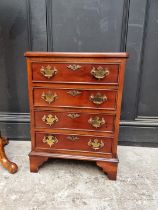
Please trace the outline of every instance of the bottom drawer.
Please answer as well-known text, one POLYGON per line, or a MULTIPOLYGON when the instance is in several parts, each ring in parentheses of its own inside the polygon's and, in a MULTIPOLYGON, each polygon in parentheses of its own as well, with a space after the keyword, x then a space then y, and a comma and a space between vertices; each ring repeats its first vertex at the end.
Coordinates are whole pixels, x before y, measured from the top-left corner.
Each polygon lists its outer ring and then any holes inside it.
POLYGON ((43 133, 37 132, 35 135, 35 145, 36 149, 44 150, 50 152, 55 152, 57 150, 63 150, 68 151, 93 153, 108 154, 110 153, 111 155, 112 148, 111 150, 112 144, 112 138, 106 137, 97 136, 87 135, 78 135, 74 134, 68 135, 63 134, 43 133))

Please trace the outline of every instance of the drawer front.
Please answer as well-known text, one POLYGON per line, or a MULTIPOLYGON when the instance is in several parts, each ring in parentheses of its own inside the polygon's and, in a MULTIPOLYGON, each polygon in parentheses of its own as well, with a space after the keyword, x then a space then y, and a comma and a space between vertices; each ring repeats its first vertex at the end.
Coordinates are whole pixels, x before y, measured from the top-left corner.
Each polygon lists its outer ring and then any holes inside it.
POLYGON ((62 129, 82 130, 97 131, 108 132, 113 133, 114 131, 114 124, 115 116, 111 115, 108 115, 104 113, 99 114, 97 113, 89 113, 71 112, 67 112, 43 111, 35 111, 35 127, 38 128, 44 128, 51 129, 49 128, 62 129))
POLYGON ((105 154, 107 153, 111 153, 112 139, 110 138, 93 136, 69 135, 60 134, 46 133, 38 133, 38 131, 35 135, 35 141, 36 149, 45 149, 50 152, 56 150, 64 150, 90 152, 101 153, 105 154))
POLYGON ((96 90, 78 89, 60 89, 40 88, 34 88, 33 92, 34 96, 34 106, 38 106, 57 107, 70 107, 87 108, 102 109, 106 109, 115 110, 116 108, 116 101, 117 91, 113 90, 106 90, 100 89, 96 90))
POLYGON ((118 84, 118 80, 119 66, 118 64, 86 64, 78 63, 80 64, 64 63, 32 63, 32 76, 33 81, 37 81, 59 83, 65 83, 63 82, 74 83, 94 83, 99 84, 103 83, 114 84, 118 84))

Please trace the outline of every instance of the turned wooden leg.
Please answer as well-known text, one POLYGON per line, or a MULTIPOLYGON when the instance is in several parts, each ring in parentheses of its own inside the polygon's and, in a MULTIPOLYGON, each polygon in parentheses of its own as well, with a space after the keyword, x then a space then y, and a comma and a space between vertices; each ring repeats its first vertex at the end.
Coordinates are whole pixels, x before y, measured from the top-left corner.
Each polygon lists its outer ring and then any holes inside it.
POLYGON ((8 144, 9 142, 7 139, 0 137, 0 162, 4 168, 8 170, 8 172, 12 174, 16 172, 17 172, 18 168, 16 164, 10 161, 7 157, 5 153, 4 146, 8 144))
POLYGON ((39 169, 39 168, 42 164, 48 160, 48 157, 36 156, 29 155, 30 163, 30 172, 32 172, 37 173, 39 169))
POLYGON ((114 163, 110 162, 98 161, 96 162, 97 166, 101 167, 99 168, 103 168, 102 169, 107 175, 110 180, 116 180, 117 176, 117 169, 118 163, 116 162, 112 162, 114 163))

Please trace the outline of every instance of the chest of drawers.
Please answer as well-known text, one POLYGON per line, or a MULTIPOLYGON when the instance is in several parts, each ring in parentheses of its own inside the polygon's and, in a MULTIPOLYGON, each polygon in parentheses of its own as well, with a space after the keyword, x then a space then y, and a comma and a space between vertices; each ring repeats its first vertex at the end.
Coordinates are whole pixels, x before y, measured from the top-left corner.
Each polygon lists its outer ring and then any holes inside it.
POLYGON ((118 162, 117 152, 117 148, 119 129, 119 124, 125 65, 127 53, 66 53, 26 52, 25 55, 27 59, 28 81, 30 109, 31 121, 31 136, 32 150, 29 155, 30 161, 30 172, 38 172, 39 167, 50 158, 54 158, 77 159, 82 160, 95 161, 97 165, 103 169, 111 181, 116 179, 118 162))

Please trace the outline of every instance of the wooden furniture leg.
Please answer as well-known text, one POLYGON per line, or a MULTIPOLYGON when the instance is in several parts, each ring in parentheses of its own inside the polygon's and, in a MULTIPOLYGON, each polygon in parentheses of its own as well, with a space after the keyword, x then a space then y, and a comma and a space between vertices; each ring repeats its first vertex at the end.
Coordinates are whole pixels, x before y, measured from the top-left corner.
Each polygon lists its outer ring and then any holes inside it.
POLYGON ((104 172, 105 173, 106 173, 109 179, 112 180, 116 180, 117 176, 117 169, 118 163, 116 162, 111 163, 111 162, 98 161, 96 162, 97 166, 99 166, 104 172))
POLYGON ((42 164, 48 160, 48 157, 44 157, 38 156, 29 155, 30 163, 30 172, 32 172, 37 173, 39 169, 39 168, 42 164))
POLYGON ((18 168, 16 164, 10 161, 7 157, 5 153, 4 146, 8 144, 9 142, 8 140, 0 136, 0 162, 4 168, 8 170, 8 172, 12 174, 16 172, 17 172, 18 168))

